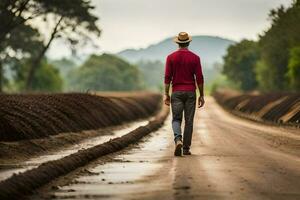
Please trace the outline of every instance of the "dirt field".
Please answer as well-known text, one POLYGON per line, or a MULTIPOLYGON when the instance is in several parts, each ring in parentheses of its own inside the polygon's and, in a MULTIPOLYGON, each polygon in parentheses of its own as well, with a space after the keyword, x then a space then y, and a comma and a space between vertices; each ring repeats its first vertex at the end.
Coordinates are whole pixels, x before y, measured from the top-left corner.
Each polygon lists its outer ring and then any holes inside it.
POLYGON ((152 115, 161 107, 161 95, 152 93, 130 94, 123 94, 119 96, 111 94, 97 95, 73 93, 67 94, 51 94, 13 95, 0 95, 0 141, 12 141, 28 139, 42 138, 64 132, 77 132, 79 131, 103 128, 108 126, 119 125, 123 123, 152 115))
POLYGON ((279 124, 298 126, 300 127, 300 94, 294 93, 271 93, 259 95, 248 94, 244 94, 232 93, 227 91, 219 92, 214 93, 214 97, 217 101, 220 104, 226 109, 240 116, 248 118, 253 120, 267 122, 271 122, 279 124))

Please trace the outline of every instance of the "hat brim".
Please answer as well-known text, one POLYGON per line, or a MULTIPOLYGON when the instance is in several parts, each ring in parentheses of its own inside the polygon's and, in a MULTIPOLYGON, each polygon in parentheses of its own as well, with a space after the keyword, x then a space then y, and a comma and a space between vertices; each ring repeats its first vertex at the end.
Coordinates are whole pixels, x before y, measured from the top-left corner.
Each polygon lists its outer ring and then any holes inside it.
POLYGON ((192 37, 190 35, 188 39, 189 40, 185 40, 183 41, 179 40, 177 36, 172 40, 176 43, 181 43, 179 44, 187 43, 192 41, 192 37))

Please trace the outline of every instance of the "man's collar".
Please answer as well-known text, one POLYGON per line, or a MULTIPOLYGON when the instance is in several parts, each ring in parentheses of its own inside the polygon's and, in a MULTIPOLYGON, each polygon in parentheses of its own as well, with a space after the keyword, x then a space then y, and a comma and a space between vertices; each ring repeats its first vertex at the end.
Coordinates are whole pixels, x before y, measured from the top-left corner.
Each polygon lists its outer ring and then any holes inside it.
POLYGON ((186 47, 184 48, 179 48, 178 51, 186 51, 190 50, 186 47))

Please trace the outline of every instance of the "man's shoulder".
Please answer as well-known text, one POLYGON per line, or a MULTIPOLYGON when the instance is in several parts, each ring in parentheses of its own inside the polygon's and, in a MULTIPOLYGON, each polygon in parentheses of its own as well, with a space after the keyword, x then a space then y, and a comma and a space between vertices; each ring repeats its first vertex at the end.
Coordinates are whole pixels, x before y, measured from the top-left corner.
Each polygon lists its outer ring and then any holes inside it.
POLYGON ((196 58, 201 59, 199 58, 201 57, 192 51, 190 50, 188 51, 190 55, 196 58))
POLYGON ((171 57, 177 56, 175 55, 179 53, 178 52, 177 50, 172 52, 166 57, 172 58, 171 57))
POLYGON ((167 57, 171 57, 170 58, 178 55, 184 53, 184 54, 188 54, 192 56, 192 57, 199 58, 200 58, 200 56, 190 50, 180 51, 181 50, 177 50, 173 52, 168 55, 167 57))

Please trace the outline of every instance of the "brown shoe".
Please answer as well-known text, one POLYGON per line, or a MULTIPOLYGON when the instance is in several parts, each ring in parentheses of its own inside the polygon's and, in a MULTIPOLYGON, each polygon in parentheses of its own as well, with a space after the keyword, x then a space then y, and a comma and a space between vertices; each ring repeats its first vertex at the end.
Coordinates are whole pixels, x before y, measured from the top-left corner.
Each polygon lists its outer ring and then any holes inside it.
POLYGON ((182 150, 183 144, 181 140, 177 140, 175 146, 176 144, 174 154, 176 156, 182 156, 182 150))

